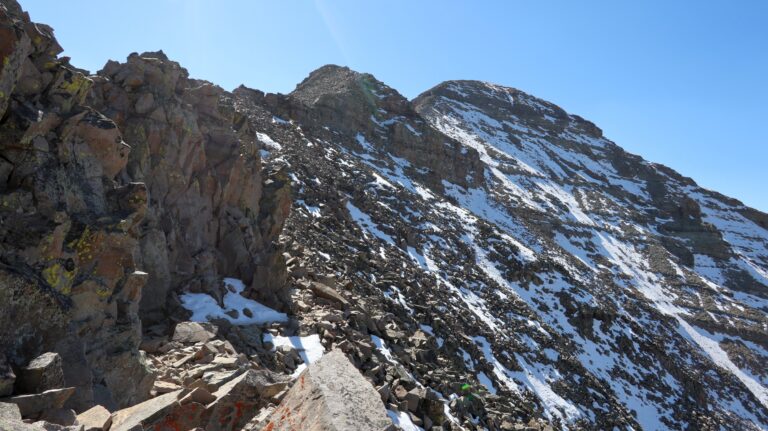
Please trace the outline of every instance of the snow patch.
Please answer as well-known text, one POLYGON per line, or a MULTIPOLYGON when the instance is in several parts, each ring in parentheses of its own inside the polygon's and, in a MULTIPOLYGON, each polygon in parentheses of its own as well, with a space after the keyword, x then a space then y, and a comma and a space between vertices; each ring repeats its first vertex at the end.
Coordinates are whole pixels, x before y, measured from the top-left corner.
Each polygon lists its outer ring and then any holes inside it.
POLYGON ((286 313, 281 313, 258 302, 241 295, 245 287, 242 281, 232 278, 225 278, 223 282, 235 292, 228 291, 223 298, 224 308, 220 306, 212 296, 202 293, 185 293, 180 296, 182 306, 193 313, 190 321, 205 322, 212 318, 224 318, 236 325, 264 324, 277 322, 284 323, 288 321, 286 313), (233 318, 226 312, 237 311, 239 317, 233 318), (246 309, 251 311, 253 317, 249 317, 242 311, 246 309))
POLYGON ((263 336, 263 342, 273 344, 273 352, 277 347, 284 346, 288 346, 294 348, 300 356, 304 362, 298 366, 292 375, 293 379, 297 377, 306 369, 308 365, 320 359, 324 353, 324 349, 322 345, 318 334, 314 334, 307 336, 292 336, 288 337, 282 336, 275 336, 268 333, 263 336))

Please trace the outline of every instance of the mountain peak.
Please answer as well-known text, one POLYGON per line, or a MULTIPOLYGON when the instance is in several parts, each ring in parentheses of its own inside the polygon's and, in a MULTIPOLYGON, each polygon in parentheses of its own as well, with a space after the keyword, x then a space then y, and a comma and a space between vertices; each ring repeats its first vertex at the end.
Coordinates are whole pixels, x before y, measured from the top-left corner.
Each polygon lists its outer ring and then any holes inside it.
POLYGON ((484 81, 470 80, 450 80, 441 83, 416 97, 413 101, 418 110, 428 109, 430 105, 439 104, 443 101, 452 101, 467 105, 471 105, 489 114, 495 118, 500 117, 516 123, 523 123, 538 127, 549 128, 553 123, 563 127, 571 126, 588 133, 595 138, 602 138, 602 132, 597 126, 577 115, 570 115, 558 105, 531 95, 516 88, 504 86, 484 81))
POLYGON ((412 103, 398 92, 370 74, 358 72, 342 66, 326 65, 309 74, 288 97, 292 112, 306 122, 320 123, 334 131, 349 134, 354 137, 348 144, 356 148, 364 141, 381 150, 409 160, 424 170, 425 182, 438 189, 442 187, 441 180, 446 179, 464 186, 478 184, 482 177, 482 169, 476 152, 463 146, 435 129, 419 115, 412 103))
POLYGON ((310 73, 308 77, 303 80, 290 95, 293 99, 298 100, 310 107, 324 98, 345 98, 349 97, 358 98, 359 102, 363 102, 370 107, 384 103, 391 105, 400 105, 408 101, 395 90, 378 80, 371 74, 354 71, 348 67, 329 64, 321 67, 310 73))

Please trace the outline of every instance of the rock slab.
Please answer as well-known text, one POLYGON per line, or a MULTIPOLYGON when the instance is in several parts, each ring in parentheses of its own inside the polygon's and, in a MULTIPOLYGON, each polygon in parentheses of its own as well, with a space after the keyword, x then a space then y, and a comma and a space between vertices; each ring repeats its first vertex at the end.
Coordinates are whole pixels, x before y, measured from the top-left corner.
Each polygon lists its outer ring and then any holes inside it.
POLYGON ((375 389, 360 373, 340 350, 334 350, 310 366, 302 373, 281 403, 271 416, 265 428, 272 431, 284 431, 300 429, 306 431, 380 431, 388 429, 394 429, 391 421, 387 415, 379 395, 375 389))
POLYGON ((68 387, 70 388, 52 389, 41 393, 35 394, 19 395, 12 397, 0 399, 0 402, 12 403, 17 405, 22 416, 26 418, 36 416, 46 411, 54 409, 62 408, 64 404, 75 391, 75 387, 68 387))
POLYGON ((140 430, 161 420, 178 405, 178 398, 181 390, 156 397, 139 404, 133 406, 116 412, 112 415, 112 424, 109 431, 133 431, 140 430))
POLYGON ((111 413, 107 409, 100 405, 96 405, 90 409, 78 415, 77 418, 78 423, 84 426, 84 431, 97 431, 109 429, 111 425, 112 421, 111 413))

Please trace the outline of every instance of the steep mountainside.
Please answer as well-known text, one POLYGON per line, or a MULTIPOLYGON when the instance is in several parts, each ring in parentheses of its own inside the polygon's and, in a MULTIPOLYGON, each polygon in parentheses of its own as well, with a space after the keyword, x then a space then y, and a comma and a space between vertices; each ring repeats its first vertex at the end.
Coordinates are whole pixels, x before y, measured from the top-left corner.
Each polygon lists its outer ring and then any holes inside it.
POLYGON ((47 25, 35 24, 12 0, 0 0, 0 377, 0 429, 31 430, 141 430, 402 430, 766 430, 768 419, 768 215, 696 185, 693 180, 620 149, 592 123, 518 90, 477 81, 446 81, 411 101, 370 75, 331 65, 315 70, 287 96, 240 87, 231 92, 189 77, 187 71, 160 51, 129 55, 125 63, 110 61, 94 75, 70 65, 47 25))
MULTIPOLYGON (((394 91, 366 75, 329 65, 315 72, 289 96, 265 95, 242 89, 235 92, 237 99, 265 106, 274 116, 264 113, 254 127, 263 130, 271 163, 287 161, 294 176, 296 199, 285 233, 301 245, 302 258, 313 270, 340 278, 351 299, 375 316, 396 315, 380 332, 362 330, 380 335, 396 358, 422 382, 449 397, 463 381, 485 389, 488 412, 538 414, 567 428, 628 428, 759 429, 767 426, 766 360, 768 234, 765 215, 705 189, 667 168, 627 153, 604 137, 595 125, 517 90, 474 81, 446 82, 416 98, 412 107, 394 91), (415 139, 442 131, 445 147, 460 143, 464 149, 450 154, 473 166, 479 156, 484 177, 456 183, 456 170, 436 169, 415 155, 398 153, 404 131, 415 139), (357 94, 343 85, 313 84, 357 81, 357 94), (425 353, 418 339, 437 340, 425 353), (353 106, 340 122, 338 106, 353 106), (308 109, 313 115, 291 115, 308 109), (419 176, 429 171, 431 182, 419 176)), ((426 151, 440 158, 441 143, 432 139, 426 151)))

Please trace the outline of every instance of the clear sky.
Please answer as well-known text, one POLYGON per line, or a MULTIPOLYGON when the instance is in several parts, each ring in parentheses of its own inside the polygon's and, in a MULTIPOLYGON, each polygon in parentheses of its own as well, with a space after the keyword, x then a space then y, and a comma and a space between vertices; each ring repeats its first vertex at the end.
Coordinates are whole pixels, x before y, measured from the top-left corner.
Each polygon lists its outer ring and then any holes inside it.
POLYGON ((514 87, 555 103, 596 123, 618 145, 651 161, 663 163, 696 180, 701 185, 739 199, 756 208, 768 212, 768 36, 768 0, 621 1, 527 0, 486 1, 428 0, 128 0, 20 0, 33 19, 54 26, 57 38, 74 65, 96 72, 109 59, 124 60, 129 53, 162 49, 189 70, 193 77, 210 80, 230 90, 240 84, 266 91, 287 93, 311 71, 330 62, 372 74, 410 98, 448 79, 478 79, 514 87))

